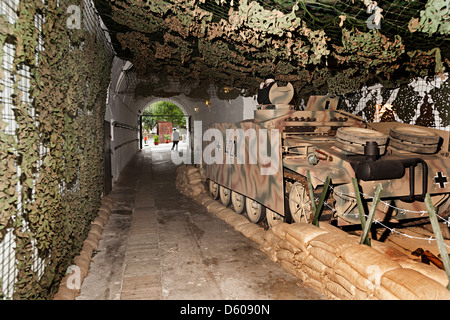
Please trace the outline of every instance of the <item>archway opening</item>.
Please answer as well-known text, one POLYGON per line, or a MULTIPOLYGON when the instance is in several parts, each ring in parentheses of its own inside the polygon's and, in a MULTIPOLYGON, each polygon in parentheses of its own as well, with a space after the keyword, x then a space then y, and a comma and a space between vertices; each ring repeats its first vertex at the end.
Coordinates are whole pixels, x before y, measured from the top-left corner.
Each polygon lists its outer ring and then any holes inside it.
POLYGON ((141 150, 142 148, 142 142, 146 146, 153 145, 157 145, 161 143, 172 143, 173 135, 172 129, 177 129, 180 140, 189 144, 189 115, 186 115, 185 111, 176 104, 170 101, 164 100, 158 101, 150 104, 146 107, 141 115, 141 150))

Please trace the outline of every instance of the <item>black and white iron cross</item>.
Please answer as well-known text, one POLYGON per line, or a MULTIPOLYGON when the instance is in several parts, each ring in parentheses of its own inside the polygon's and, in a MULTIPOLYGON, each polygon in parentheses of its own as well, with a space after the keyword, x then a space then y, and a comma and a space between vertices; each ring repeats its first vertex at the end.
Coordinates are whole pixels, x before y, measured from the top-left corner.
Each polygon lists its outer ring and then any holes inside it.
POLYGON ((440 188, 445 188, 448 181, 446 176, 441 172, 437 172, 436 174, 437 174, 434 178, 435 183, 439 185, 440 188))

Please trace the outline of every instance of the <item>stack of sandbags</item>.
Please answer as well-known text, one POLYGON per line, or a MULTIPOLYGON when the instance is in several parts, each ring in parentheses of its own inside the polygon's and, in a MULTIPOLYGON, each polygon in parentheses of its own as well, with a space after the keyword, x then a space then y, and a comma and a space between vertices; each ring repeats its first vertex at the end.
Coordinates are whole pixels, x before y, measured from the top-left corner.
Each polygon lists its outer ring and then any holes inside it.
POLYGON ((98 211, 98 215, 91 224, 89 233, 83 244, 80 254, 74 258, 74 263, 70 268, 70 273, 66 274, 61 281, 58 291, 53 298, 55 300, 74 300, 79 293, 81 285, 88 274, 91 261, 93 254, 98 248, 104 228, 109 220, 112 208, 113 208, 113 200, 109 197, 102 198, 102 203, 98 211))
POLYGON ((407 300, 450 300, 450 291, 445 287, 440 284, 440 283, 417 271, 409 268, 397 268, 384 273, 381 279, 380 289, 378 294, 380 299, 389 299, 391 295, 396 299, 407 300))
POLYGON ((177 169, 176 186, 177 190, 181 193, 191 198, 199 195, 200 194, 205 192, 205 188, 202 182, 202 177, 199 171, 199 169, 191 165, 180 165, 177 169))
POLYGON ((442 286, 446 287, 449 281, 448 277, 445 271, 437 268, 437 267, 420 262, 422 261, 418 261, 407 259, 409 260, 404 260, 398 262, 404 268, 411 269, 416 271, 436 281, 442 285, 442 286))
POLYGON ((445 272, 424 267, 415 269, 416 266, 409 262, 405 255, 390 247, 372 240, 372 247, 359 244, 359 237, 349 235, 330 225, 319 228, 313 225, 304 223, 295 223, 290 225, 279 227, 268 234, 264 250, 274 261, 278 261, 283 268, 302 279, 305 283, 332 299, 378 299, 387 300, 402 299, 450 299, 450 294, 445 287, 447 282, 445 272))
POLYGON ((266 231, 243 216, 224 206, 218 201, 213 200, 210 195, 204 192, 201 173, 196 167, 183 165, 178 168, 177 187, 180 191, 206 207, 208 211, 234 227, 238 231, 248 238, 259 244, 260 250, 267 254, 273 262, 277 262, 287 271, 303 280, 305 284, 317 290, 331 299, 380 299, 384 300, 399 299, 450 299, 450 294, 446 288, 447 278, 445 272, 419 263, 413 264, 405 254, 385 244, 372 240, 372 246, 359 245, 359 237, 351 235, 327 223, 320 222, 320 227, 305 223, 281 223, 266 231), (202 185, 195 190, 188 186, 202 185))

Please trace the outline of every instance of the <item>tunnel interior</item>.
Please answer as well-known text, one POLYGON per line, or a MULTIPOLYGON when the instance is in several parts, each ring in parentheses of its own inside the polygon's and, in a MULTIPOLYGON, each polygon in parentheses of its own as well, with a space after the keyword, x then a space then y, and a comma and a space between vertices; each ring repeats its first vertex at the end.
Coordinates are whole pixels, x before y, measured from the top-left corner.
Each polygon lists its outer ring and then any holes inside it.
POLYGON ((396 0, 373 3, 367 0, 325 1, 221 1, 51 0, 1 0, 0 5, 0 129, 0 205, 2 209, 0 220, 0 299, 46 299, 54 295, 62 278, 78 253, 101 204, 101 198, 109 193, 125 167, 142 148, 141 117, 147 106, 158 101, 168 101, 178 106, 186 116, 189 143, 193 132, 192 122, 201 121, 204 128, 214 122, 235 122, 253 118, 258 87, 267 75, 272 74, 282 83, 292 82, 296 91, 292 103, 304 108, 310 94, 340 96, 342 109, 372 121, 384 105, 392 105, 397 121, 446 130, 450 129, 449 31, 448 4, 445 0, 396 0))

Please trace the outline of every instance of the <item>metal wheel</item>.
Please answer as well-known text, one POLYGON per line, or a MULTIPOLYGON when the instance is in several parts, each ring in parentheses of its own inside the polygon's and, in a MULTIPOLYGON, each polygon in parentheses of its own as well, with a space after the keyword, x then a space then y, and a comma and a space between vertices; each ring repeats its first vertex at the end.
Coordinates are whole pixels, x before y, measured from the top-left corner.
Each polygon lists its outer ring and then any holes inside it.
POLYGON ((336 136, 336 146, 341 149, 348 152, 364 155, 364 148, 368 140, 377 142, 379 149, 379 154, 385 154, 386 144, 388 137, 383 133, 370 129, 355 127, 341 127, 337 129, 336 136))
POLYGON ((269 226, 271 228, 276 225, 284 222, 285 221, 285 217, 282 216, 271 210, 266 208, 266 219, 269 226))
POLYGON ((424 144, 414 143, 406 141, 402 141, 391 137, 390 141, 390 145, 395 148, 402 150, 411 152, 415 153, 428 154, 432 154, 437 152, 438 150, 438 144, 424 144))
POLYGON ((339 127, 336 133, 336 137, 342 140, 354 143, 366 144, 366 141, 377 141, 378 145, 382 145, 386 144, 388 137, 383 133, 371 129, 355 127, 339 127))
POLYGON ((311 204, 310 197, 306 188, 299 182, 295 182, 292 186, 289 195, 289 206, 291 215, 295 222, 305 222, 309 223, 312 219, 312 209, 311 204))
POLYGON ((428 129, 415 126, 399 126, 397 127, 391 128, 389 133, 391 137, 398 140, 405 141, 417 144, 429 145, 438 144, 440 140, 440 136, 428 129))
POLYGON ((222 186, 220 186, 219 189, 220 200, 223 205, 226 206, 230 205, 231 203, 231 190, 222 186))
POLYGON ((211 197, 215 200, 217 200, 219 197, 219 185, 213 181, 211 180, 210 179, 209 186, 209 190, 211 197))
POLYGON ((265 219, 266 215, 266 208, 257 202, 251 199, 247 198, 246 201, 247 216, 251 222, 256 223, 262 222, 265 219))
POLYGON ((233 206, 235 212, 239 214, 243 214, 245 211, 246 207, 245 205, 246 201, 246 197, 232 190, 231 199, 233 206))

